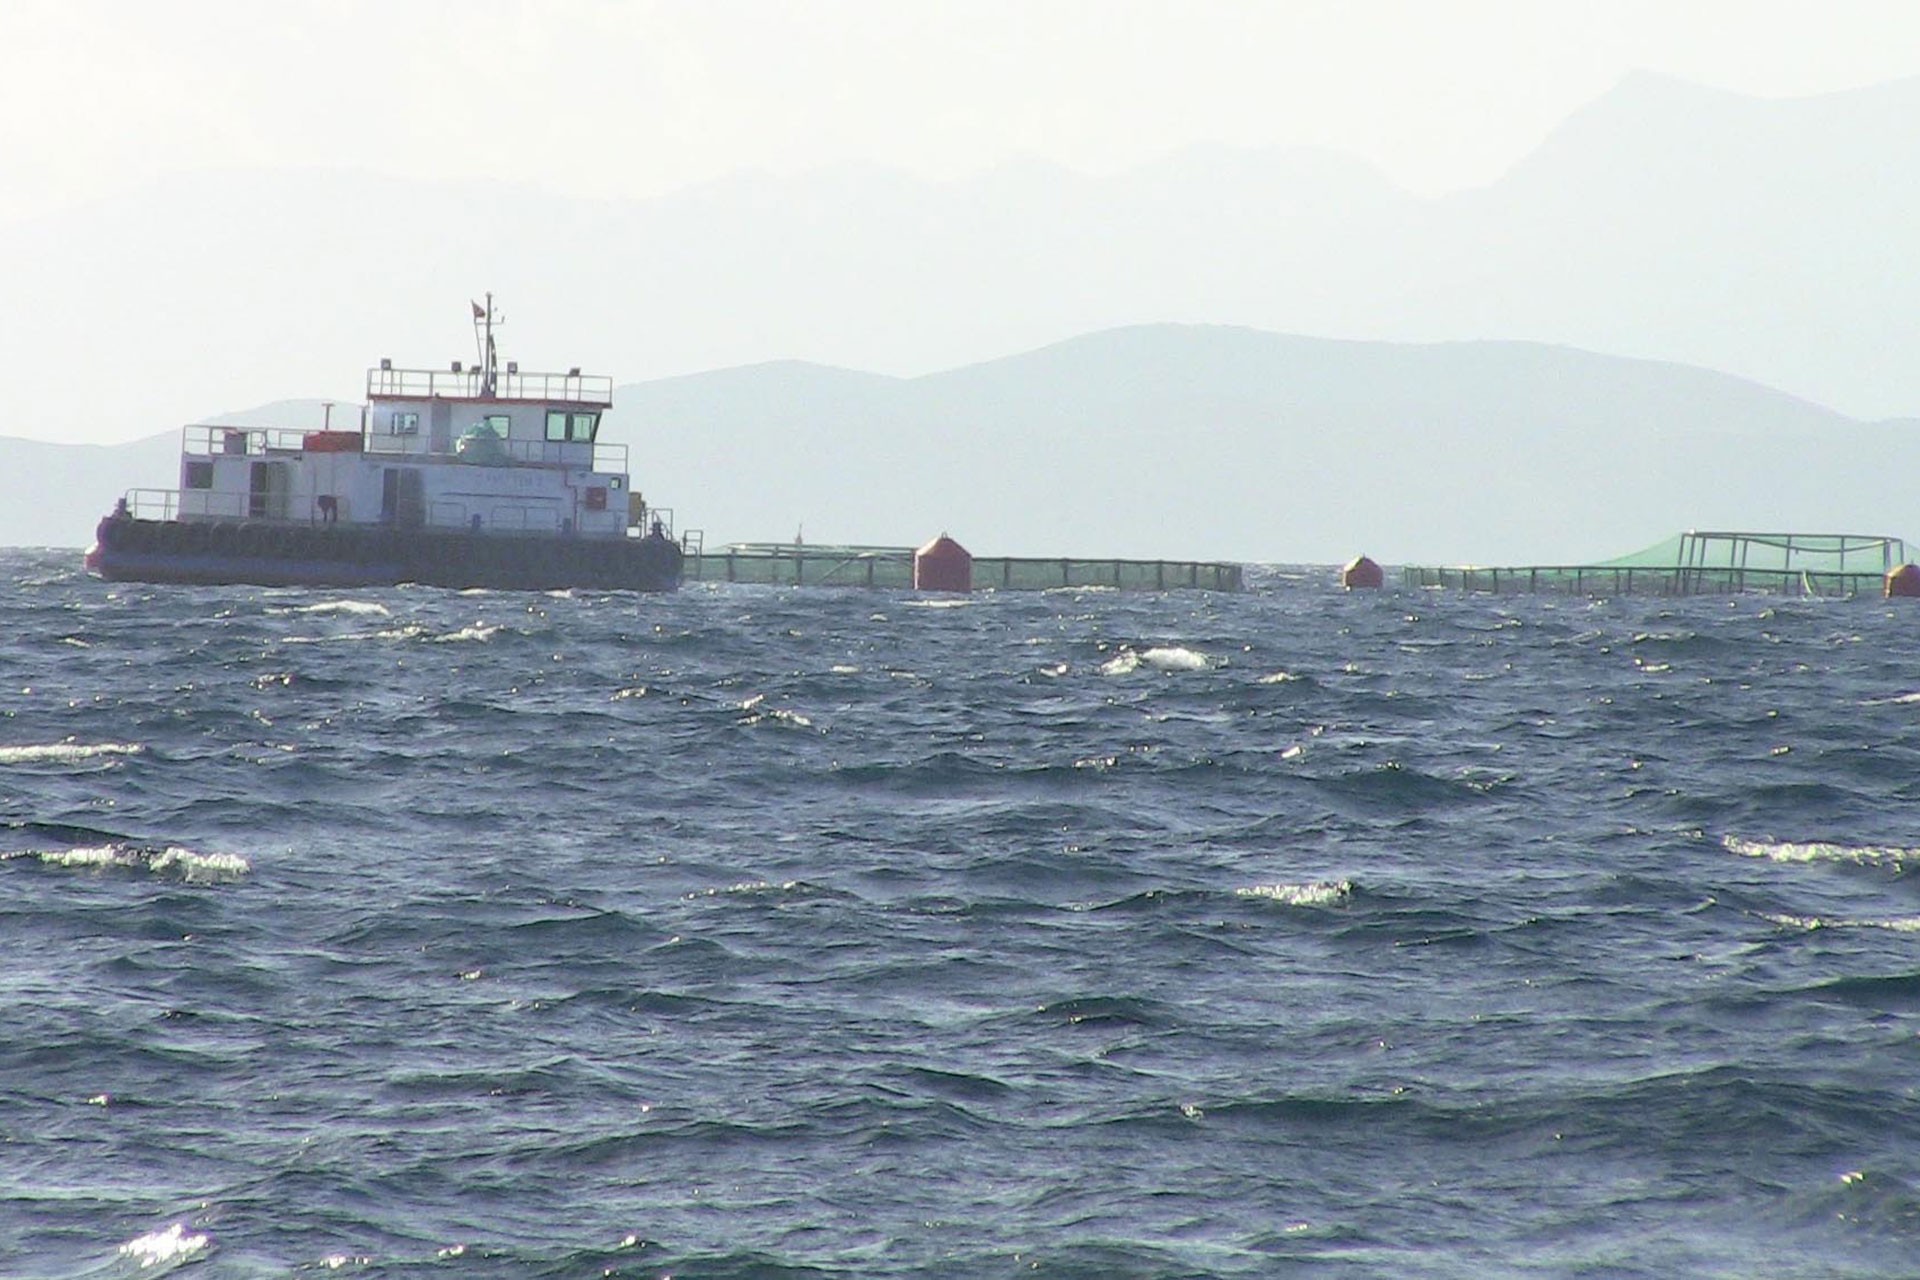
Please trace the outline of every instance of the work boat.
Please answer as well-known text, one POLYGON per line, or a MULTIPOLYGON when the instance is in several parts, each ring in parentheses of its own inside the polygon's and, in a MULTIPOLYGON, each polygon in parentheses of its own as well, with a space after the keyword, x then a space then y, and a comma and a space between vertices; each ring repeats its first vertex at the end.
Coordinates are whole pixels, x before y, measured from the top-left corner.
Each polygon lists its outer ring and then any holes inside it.
POLYGON ((598 442, 597 435, 613 397, 611 379, 580 373, 522 373, 515 361, 498 368, 494 331, 499 322, 491 296, 472 305, 479 360, 435 370, 399 369, 384 359, 369 373, 357 428, 309 430, 213 425, 185 427, 178 490, 132 490, 100 524, 86 566, 107 580, 173 583, 350 586, 414 583, 454 588, 672 590, 680 581, 683 552, 668 510, 650 508, 629 486, 626 446, 598 442))

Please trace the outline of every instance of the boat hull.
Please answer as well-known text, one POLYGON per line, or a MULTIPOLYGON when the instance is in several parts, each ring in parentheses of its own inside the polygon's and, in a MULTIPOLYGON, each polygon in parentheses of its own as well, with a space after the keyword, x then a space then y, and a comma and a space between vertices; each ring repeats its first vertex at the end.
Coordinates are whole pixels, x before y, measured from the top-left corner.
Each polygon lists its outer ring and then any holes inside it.
POLYGON ((159 521, 112 515, 101 521, 86 567, 108 581, 222 585, 361 587, 411 583, 460 589, 550 590, 576 588, 648 591, 675 590, 680 583, 681 549, 669 539, 572 537, 553 534, 515 534, 354 525, 293 525, 260 521, 159 521))

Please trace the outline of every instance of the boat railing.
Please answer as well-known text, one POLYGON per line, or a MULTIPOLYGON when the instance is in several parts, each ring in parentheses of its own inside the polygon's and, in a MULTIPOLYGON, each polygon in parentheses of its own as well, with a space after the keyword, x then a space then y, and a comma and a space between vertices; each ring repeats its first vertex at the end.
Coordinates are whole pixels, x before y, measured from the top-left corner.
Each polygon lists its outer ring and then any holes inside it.
MULTIPOLYGON (((150 520, 234 520, 263 518, 252 510, 256 505, 253 494, 194 489, 185 490, 141 488, 127 491, 123 499, 128 514, 136 518, 150 520)), ((305 517, 298 521, 282 521, 289 523, 306 523, 305 517)))
POLYGON ((546 503, 531 503, 513 506, 498 505, 493 508, 488 526, 495 529, 519 532, 527 531, 556 532, 563 528, 564 519, 556 505, 546 503))
POLYGON ((140 488, 127 491, 123 499, 127 514, 139 519, 154 520, 173 520, 179 512, 180 491, 140 488))
MULTIPOLYGON (((298 428, 229 426, 217 424, 195 424, 184 428, 183 453, 196 457, 289 455, 315 451, 312 437, 324 433, 298 428)), ((511 464, 556 467, 587 466, 596 473, 626 475, 630 450, 626 444, 596 441, 592 443, 510 439, 497 441, 511 464)), ((386 457, 405 456, 424 462, 464 461, 452 449, 437 452, 421 450, 413 437, 368 434, 361 436, 361 451, 386 457)), ((361 435, 356 427, 332 435, 361 435)))
POLYGON ((485 515, 475 514, 471 505, 458 499, 438 499, 427 505, 425 527, 447 529, 462 529, 480 532, 544 532, 557 533, 566 531, 567 518, 556 501, 538 501, 516 504, 491 504, 485 515))
MULTIPOLYGON (((596 472, 626 475, 628 462, 628 446, 622 443, 594 442, 589 446, 583 443, 517 439, 495 441, 512 464, 570 468, 585 466, 596 472)), ((385 457, 409 457, 425 462, 464 461, 453 449, 438 452, 421 449, 412 437, 368 434, 364 452, 385 457)))
MULTIPOLYGON (((254 495, 203 490, 169 490, 144 488, 128 490, 124 497, 127 514, 140 519, 190 522, 228 520, 280 525, 316 525, 328 522, 316 502, 309 511, 297 500, 286 503, 286 514, 259 510, 254 495)), ((423 527, 514 533, 567 533, 569 521, 556 501, 536 501, 492 505, 479 526, 469 504, 442 498, 429 503, 423 513, 423 527)))
POLYGON ((368 398, 419 399, 525 400, 607 407, 612 404, 612 377, 582 374, 577 369, 563 373, 523 373, 513 370, 496 373, 491 395, 483 394, 484 376, 481 367, 454 367, 442 370, 402 369, 386 367, 368 370, 367 391, 368 398))
POLYGON ((194 456, 236 456, 297 453, 306 448, 307 437, 317 433, 297 428, 232 426, 216 424, 192 424, 184 429, 183 452, 194 456))

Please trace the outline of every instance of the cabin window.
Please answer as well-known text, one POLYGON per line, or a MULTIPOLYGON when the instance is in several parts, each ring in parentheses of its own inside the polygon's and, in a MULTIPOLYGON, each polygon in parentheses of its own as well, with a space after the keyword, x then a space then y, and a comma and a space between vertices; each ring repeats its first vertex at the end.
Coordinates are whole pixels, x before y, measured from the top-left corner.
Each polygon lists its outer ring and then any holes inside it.
POLYGON ((214 468, 211 460, 189 460, 185 467, 185 487, 189 489, 212 489, 214 481, 214 468))
POLYGON ((546 440, 556 442, 574 442, 589 443, 594 441, 598 423, 598 414, 590 412, 569 412, 561 410, 548 410, 546 426, 546 440))
POLYGON ((391 431, 393 435, 413 435, 418 434, 419 426, 419 414, 415 412, 397 412, 392 416, 391 431))

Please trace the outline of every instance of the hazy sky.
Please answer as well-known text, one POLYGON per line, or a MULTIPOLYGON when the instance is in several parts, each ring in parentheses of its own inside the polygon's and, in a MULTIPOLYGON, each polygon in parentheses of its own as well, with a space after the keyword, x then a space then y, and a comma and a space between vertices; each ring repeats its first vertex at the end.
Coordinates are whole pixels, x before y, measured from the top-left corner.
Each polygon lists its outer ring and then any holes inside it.
POLYGON ((1758 95, 1806 95, 1920 73, 1920 3, 1909 0, 1028 0, 170 0, 0 0, 0 219, 49 213, 159 173, 216 166, 350 166, 429 177, 503 176, 583 195, 642 196, 753 167, 783 172, 848 161, 874 161, 933 177, 961 176, 1017 156, 1040 156, 1093 172, 1112 171, 1193 143, 1331 147, 1368 159, 1406 187, 1429 194, 1492 180, 1566 115, 1638 67, 1758 95))

